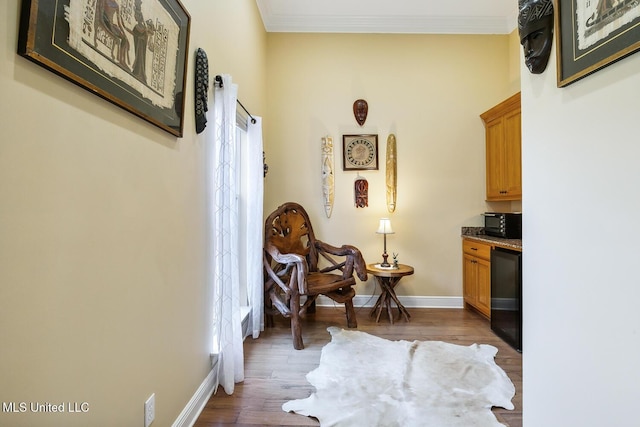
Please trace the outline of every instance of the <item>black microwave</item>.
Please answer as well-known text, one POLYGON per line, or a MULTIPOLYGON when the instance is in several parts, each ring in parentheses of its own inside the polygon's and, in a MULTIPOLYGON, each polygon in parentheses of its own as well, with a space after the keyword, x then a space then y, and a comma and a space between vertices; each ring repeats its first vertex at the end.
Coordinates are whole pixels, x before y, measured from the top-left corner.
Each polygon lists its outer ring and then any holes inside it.
POLYGON ((522 239, 522 213, 509 213, 487 212, 483 214, 485 226, 484 227, 486 235, 512 239, 522 239))

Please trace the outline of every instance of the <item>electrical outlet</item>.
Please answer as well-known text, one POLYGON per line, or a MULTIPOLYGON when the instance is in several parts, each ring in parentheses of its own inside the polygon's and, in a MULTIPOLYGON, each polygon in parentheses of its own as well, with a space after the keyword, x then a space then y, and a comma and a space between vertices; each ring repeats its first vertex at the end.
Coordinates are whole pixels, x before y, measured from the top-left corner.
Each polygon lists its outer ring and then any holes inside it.
POLYGON ((153 393, 146 401, 144 405, 144 427, 149 427, 155 419, 155 393, 153 393))

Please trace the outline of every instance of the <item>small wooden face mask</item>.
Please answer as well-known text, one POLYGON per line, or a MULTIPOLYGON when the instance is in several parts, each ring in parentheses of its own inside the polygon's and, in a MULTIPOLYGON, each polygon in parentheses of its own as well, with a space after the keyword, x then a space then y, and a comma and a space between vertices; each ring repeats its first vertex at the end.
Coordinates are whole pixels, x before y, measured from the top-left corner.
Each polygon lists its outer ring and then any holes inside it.
POLYGON ((363 99, 359 99, 354 102, 353 106, 353 110, 356 121, 361 127, 365 122, 367 117, 368 111, 368 106, 367 102, 363 99))

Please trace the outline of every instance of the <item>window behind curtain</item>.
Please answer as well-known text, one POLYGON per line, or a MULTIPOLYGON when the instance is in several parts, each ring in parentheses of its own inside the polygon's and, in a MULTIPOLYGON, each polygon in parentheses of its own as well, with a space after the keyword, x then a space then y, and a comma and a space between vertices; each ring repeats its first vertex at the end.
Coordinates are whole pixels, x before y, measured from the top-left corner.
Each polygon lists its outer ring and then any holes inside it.
POLYGON ((240 300, 243 336, 245 338, 249 333, 247 320, 251 308, 248 302, 247 279, 247 257, 241 255, 247 253, 246 237, 247 235, 247 198, 249 195, 247 180, 242 178, 247 176, 248 164, 247 148, 248 144, 247 135, 247 120, 249 119, 245 113, 239 107, 236 118, 236 139, 238 146, 237 155, 239 156, 238 163, 240 167, 238 171, 239 175, 238 179, 239 185, 240 198, 238 205, 240 214, 239 235, 240 240, 238 246, 239 253, 241 254, 239 261, 240 300))

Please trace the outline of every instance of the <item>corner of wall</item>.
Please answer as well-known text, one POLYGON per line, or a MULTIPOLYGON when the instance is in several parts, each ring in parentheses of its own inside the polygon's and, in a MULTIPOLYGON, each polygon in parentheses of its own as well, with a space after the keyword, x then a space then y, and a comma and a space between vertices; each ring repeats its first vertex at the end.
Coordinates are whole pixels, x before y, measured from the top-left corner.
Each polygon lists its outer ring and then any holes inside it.
POLYGON ((509 34, 509 40, 508 44, 509 48, 509 85, 510 93, 515 93, 521 91, 521 72, 520 68, 522 62, 521 47, 517 28, 509 34))

